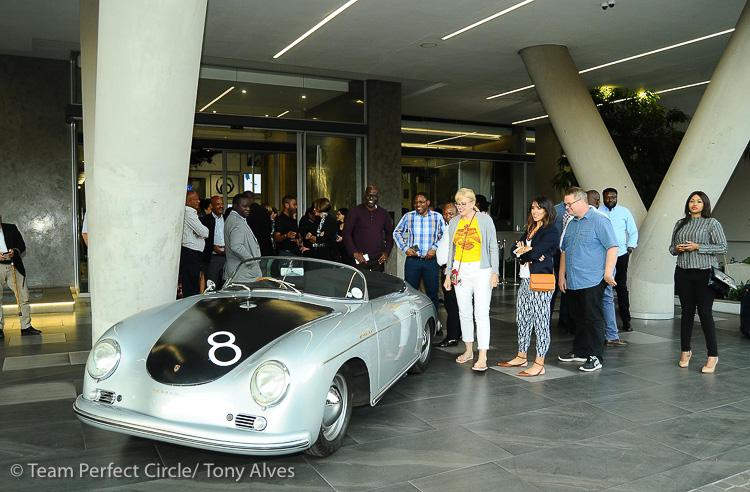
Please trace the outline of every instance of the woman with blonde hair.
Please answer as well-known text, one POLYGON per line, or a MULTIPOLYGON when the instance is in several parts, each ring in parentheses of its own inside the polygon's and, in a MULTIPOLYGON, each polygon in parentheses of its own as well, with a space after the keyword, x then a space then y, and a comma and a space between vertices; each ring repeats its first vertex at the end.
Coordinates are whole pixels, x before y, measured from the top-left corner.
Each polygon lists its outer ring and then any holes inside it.
POLYGON ((490 337, 490 324, 489 313, 492 291, 499 283, 499 259, 495 225, 491 217, 485 214, 481 214, 476 206, 476 197, 472 189, 462 188, 455 195, 455 205, 459 214, 451 220, 448 227, 448 235, 452 238, 446 271, 445 289, 449 291, 455 286, 462 336, 465 346, 465 352, 456 359, 456 363, 463 363, 473 360, 474 320, 476 320, 478 353, 477 361, 471 369, 478 371, 487 371, 487 353, 490 337))

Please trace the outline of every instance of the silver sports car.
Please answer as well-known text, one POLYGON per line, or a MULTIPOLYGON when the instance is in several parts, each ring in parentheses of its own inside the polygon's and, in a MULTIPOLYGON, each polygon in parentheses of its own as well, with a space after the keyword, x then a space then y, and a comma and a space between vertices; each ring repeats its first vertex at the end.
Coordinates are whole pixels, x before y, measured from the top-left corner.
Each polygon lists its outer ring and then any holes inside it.
POLYGON ((262 257, 243 262, 219 292, 209 292, 140 313, 113 326, 94 344, 87 362, 82 393, 74 404, 74 412, 84 422, 103 429, 200 448, 243 454, 276 455, 303 451, 316 456, 328 456, 341 446, 355 405, 374 404, 408 371, 421 374, 430 362, 432 337, 438 323, 434 306, 426 296, 392 275, 362 271, 345 265, 319 260, 298 258, 262 257))

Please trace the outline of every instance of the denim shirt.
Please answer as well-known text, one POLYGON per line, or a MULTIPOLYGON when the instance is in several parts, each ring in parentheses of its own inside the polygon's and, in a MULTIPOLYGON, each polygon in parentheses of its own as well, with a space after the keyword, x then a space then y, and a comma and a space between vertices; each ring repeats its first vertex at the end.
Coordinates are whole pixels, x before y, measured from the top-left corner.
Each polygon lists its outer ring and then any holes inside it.
POLYGON ((574 290, 589 288, 599 284, 603 279, 606 261, 606 253, 609 248, 618 246, 616 238, 611 222, 607 216, 595 210, 591 207, 581 219, 574 217, 568 224, 561 245, 561 250, 565 252, 566 279, 568 288, 574 290))

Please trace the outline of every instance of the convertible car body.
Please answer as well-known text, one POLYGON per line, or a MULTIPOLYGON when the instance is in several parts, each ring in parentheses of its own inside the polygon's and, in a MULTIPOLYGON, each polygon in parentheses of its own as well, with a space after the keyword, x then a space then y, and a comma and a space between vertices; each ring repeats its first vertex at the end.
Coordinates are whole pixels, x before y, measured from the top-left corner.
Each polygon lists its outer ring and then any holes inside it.
POLYGON ((86 367, 83 391, 74 404, 74 412, 84 422, 103 429, 200 448, 242 454, 274 455, 305 451, 318 457, 332 454, 343 441, 354 405, 374 404, 408 371, 423 372, 429 362, 437 318, 434 306, 426 296, 399 279, 386 274, 360 271, 345 265, 315 259, 264 257, 243 261, 221 291, 205 293, 134 315, 110 328, 92 348, 86 367))

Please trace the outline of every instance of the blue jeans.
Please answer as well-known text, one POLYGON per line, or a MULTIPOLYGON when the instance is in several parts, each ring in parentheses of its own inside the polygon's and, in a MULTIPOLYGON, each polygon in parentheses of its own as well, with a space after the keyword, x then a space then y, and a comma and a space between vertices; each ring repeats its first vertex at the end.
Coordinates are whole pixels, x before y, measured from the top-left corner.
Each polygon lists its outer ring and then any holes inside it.
POLYGON ((439 304, 439 267, 435 257, 429 260, 407 257, 405 261, 404 270, 405 280, 414 288, 418 290, 422 281, 424 281, 426 295, 432 300, 437 312, 439 304))
POLYGON ((605 321, 605 338, 610 341, 619 339, 618 328, 616 322, 616 318, 614 302, 614 296, 613 287, 607 284, 603 297, 603 313, 605 321))

